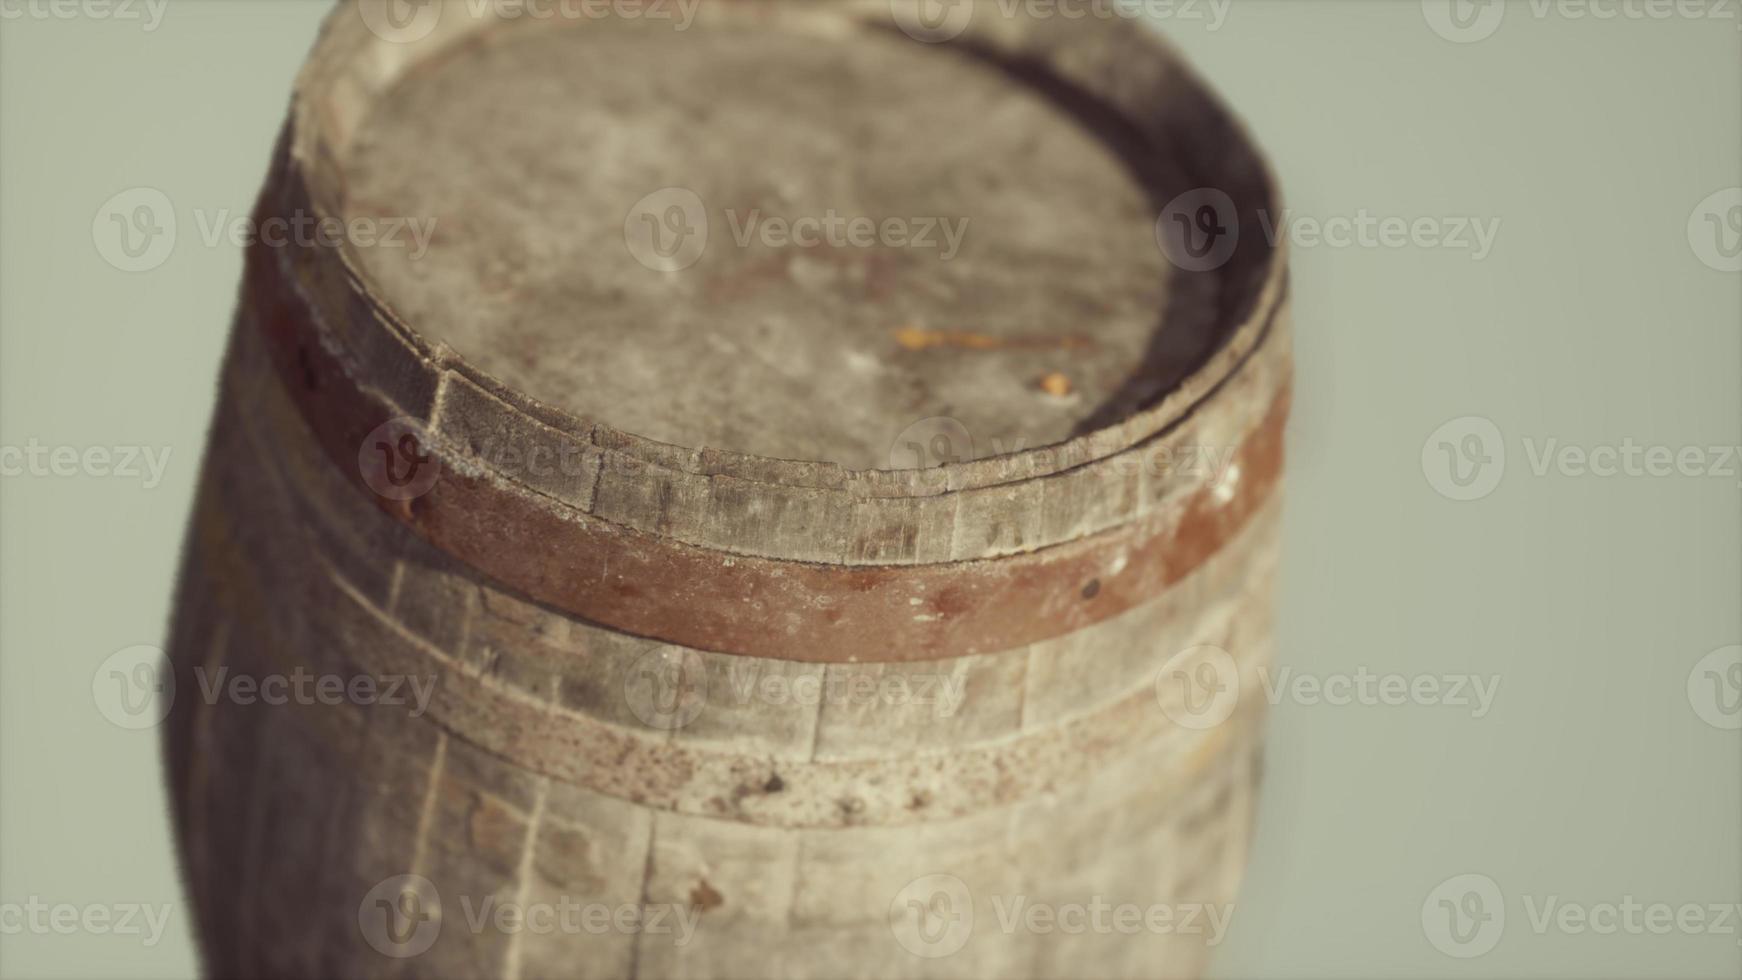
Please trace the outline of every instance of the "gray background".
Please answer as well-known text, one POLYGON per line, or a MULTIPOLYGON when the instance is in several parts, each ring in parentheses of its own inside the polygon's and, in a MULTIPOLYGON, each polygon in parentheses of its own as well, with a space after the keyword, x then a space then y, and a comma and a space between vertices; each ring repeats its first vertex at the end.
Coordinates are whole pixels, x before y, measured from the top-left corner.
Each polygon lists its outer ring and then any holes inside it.
MULTIPOLYGON (((1738 446, 1742 441, 1742 279, 1702 261, 1698 204, 1742 179, 1742 11, 1712 2, 1712 18, 1597 18, 1585 5, 1480 9, 1473 34, 1441 36, 1435 7, 1408 0, 1236 0, 1217 24, 1206 2, 1158 19, 1245 118, 1273 157, 1297 217, 1464 218, 1501 223, 1488 255, 1456 247, 1338 247, 1295 241, 1298 365, 1278 660, 1298 675, 1479 676, 1501 684, 1488 714, 1446 703, 1332 705, 1289 696, 1276 703, 1252 870, 1214 972, 1220 977, 1739 976, 1742 934, 1603 935, 1534 928, 1529 912, 1553 896, 1565 904, 1742 902, 1742 735, 1701 718, 1688 679, 1703 656, 1742 641, 1742 506, 1736 476, 1597 476, 1531 466, 1542 445, 1738 446), (1487 875, 1505 906, 1505 927, 1490 951, 1463 959, 1441 952, 1422 908, 1448 878, 1487 875), (1453 419, 1489 420, 1507 454, 1498 484, 1481 500, 1453 500, 1431 434, 1453 419)), ((129 478, 5 476, 0 490, 0 902, 179 903, 155 734, 113 726, 93 704, 92 674, 115 650, 159 643, 241 260, 238 248, 202 244, 197 215, 245 214, 260 183, 293 76, 327 4, 313 0, 171 0, 159 25, 80 15, 0 19, 0 445, 166 446, 172 454, 160 486, 129 478), (121 273, 100 256, 92 224, 113 194, 144 185, 167 193, 181 223, 175 252, 153 272, 121 273)), ((187 915, 176 906, 162 942, 89 934, 0 936, 0 973, 8 977, 189 976, 195 968, 187 915)))

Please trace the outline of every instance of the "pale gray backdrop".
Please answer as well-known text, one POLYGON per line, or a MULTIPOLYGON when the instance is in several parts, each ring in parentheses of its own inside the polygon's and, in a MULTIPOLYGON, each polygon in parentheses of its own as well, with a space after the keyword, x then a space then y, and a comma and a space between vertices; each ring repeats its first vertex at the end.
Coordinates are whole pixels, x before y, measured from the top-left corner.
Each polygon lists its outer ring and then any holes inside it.
MULTIPOLYGON (((1712 908, 1742 902, 1742 666, 1742 478, 1734 450, 1742 436, 1742 17, 1734 0, 1478 4, 1409 0, 1238 0, 1231 4, 1137 1, 1216 83, 1272 154, 1288 192, 1299 352, 1277 684, 1267 776, 1250 875, 1214 972, 1221 977, 1735 977, 1742 974, 1742 924, 1712 908), (1691 922, 1653 934, 1653 905, 1691 922), (1405 681, 1416 691, 1398 705, 1382 696, 1405 681)), ((245 215, 263 175, 292 76, 327 6, 322 0, 0 0, 0 447, 150 447, 163 470, 103 476, 11 468, 0 492, 0 976, 188 977, 196 963, 174 870, 155 733, 113 725, 92 696, 97 665, 127 646, 162 643, 173 573, 241 261, 237 247, 204 242, 213 223, 245 215), (162 938, 15 926, 30 903, 167 907, 162 938), (111 215, 143 186, 171 201, 179 234, 165 256, 117 257, 111 215)))

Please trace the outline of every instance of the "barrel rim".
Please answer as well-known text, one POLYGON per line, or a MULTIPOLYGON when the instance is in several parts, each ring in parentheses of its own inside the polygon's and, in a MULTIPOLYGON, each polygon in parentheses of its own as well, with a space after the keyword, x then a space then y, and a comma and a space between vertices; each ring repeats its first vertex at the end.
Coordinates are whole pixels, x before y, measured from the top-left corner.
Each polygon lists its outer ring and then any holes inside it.
MULTIPOLYGON (((1270 324, 1287 299, 1287 244, 1263 244, 1254 283, 1223 305, 1220 328, 1207 357, 1161 398, 1113 423, 1065 440, 923 469, 853 468, 823 460, 796 460, 703 446, 680 446, 645 437, 546 403, 494 377, 446 344, 426 339, 392 307, 346 241, 335 250, 345 279, 366 317, 349 317, 318 292, 310 297, 326 334, 341 324, 350 335, 348 346, 367 345, 382 358, 369 370, 393 377, 423 376, 430 404, 401 404, 409 414, 434 423, 447 378, 463 379, 490 394, 506 418, 500 428, 512 431, 531 422, 645 465, 703 477, 726 476, 752 484, 843 492, 854 498, 936 497, 1021 483, 1093 465, 1167 433, 1217 392, 1268 339, 1270 324)), ((344 152, 335 137, 358 124, 372 95, 354 72, 359 67, 376 73, 377 94, 422 59, 409 56, 419 45, 390 42, 371 34, 357 11, 371 0, 342 0, 327 21, 296 84, 287 136, 290 165, 286 174, 316 220, 343 216, 344 152)), ((1243 209, 1279 213, 1277 185, 1265 158, 1243 125, 1159 35, 1133 24, 1074 20, 1065 25, 1007 24, 1003 33, 966 34, 962 40, 1054 67, 1082 54, 1073 41, 1115 45, 1122 57, 1145 59, 1181 91, 1176 95, 1224 129, 1250 172, 1240 179, 1255 191, 1243 209)), ((827 12, 778 0, 729 0, 727 7, 809 32, 854 29, 894 30, 891 4, 869 0, 836 0, 827 12)), ((467 11, 474 21, 423 55, 427 57, 481 30, 504 30, 489 9, 467 11)), ((501 478, 524 485, 514 474, 497 471, 501 478)))

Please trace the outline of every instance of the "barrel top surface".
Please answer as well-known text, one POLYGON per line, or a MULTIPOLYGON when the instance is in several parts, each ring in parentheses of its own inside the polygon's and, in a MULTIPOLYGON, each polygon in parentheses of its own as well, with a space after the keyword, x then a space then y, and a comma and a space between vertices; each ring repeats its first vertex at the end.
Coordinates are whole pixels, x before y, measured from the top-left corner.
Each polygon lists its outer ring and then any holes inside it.
POLYGON ((1261 347, 1286 299, 1286 253, 1265 232, 1264 213, 1280 208, 1270 171, 1243 128, 1159 35, 1129 17, 1044 17, 1008 5, 963 4, 940 38, 925 4, 906 0, 720 0, 687 6, 682 17, 528 16, 523 7, 437 0, 410 17, 390 0, 340 0, 299 77, 281 156, 262 208, 321 221, 385 217, 366 232, 398 236, 372 249, 354 229, 330 249, 285 255, 319 342, 342 359, 350 383, 371 387, 404 415, 433 421, 453 380, 491 392, 475 430, 545 428, 641 466, 861 497, 923 497, 1013 485, 1104 460, 1165 436, 1234 377, 1261 347), (870 246, 784 248, 767 240, 769 214, 744 203, 779 205, 774 234, 819 235, 806 209, 982 212, 896 216, 906 227, 858 225, 870 246), (959 235, 950 263, 883 242, 928 217, 977 220, 959 235), (755 450, 654 436, 624 423, 621 412, 643 412, 642 429, 760 440, 755 450), (656 188, 588 147, 601 144, 645 168, 702 185, 656 188), (874 170, 885 159, 909 164, 930 178, 874 170), (413 180, 368 166, 388 158, 418 174, 413 180), (382 138, 389 126, 411 127, 414 146, 382 138), (692 250, 704 215, 714 244, 692 250), (924 168, 940 146, 954 166, 924 168), (696 150, 702 160, 674 160, 670 148, 696 150), (425 203, 429 215, 381 215, 425 203), (977 159, 954 131, 984 143, 977 159))
POLYGON ((413 67, 369 110, 345 161, 348 217, 407 218, 429 230, 428 246, 364 248, 358 254, 385 301, 429 340, 443 342, 504 384, 550 405, 660 442, 869 469, 897 469, 1054 444, 1155 400, 1193 366, 1216 323, 1214 278, 1176 275, 1155 242, 1156 203, 1103 138, 1036 83, 949 46, 919 43, 894 30, 796 34, 742 18, 688 27, 613 19, 570 30, 494 30, 481 42, 413 67))
POLYGON ((1240 125, 1156 34, 1128 18, 1056 19, 980 3, 960 36, 924 44, 887 0, 724 0, 695 6, 694 33, 611 20, 508 17, 503 7, 454 1, 415 8, 361 0, 337 6, 303 71, 258 217, 351 221, 335 247, 249 249, 243 306, 298 410, 345 477, 443 551, 544 604, 623 631, 701 649, 794 659, 884 660, 896 638, 906 660, 1006 649, 1114 615, 1201 563, 1260 509, 1278 482, 1290 379, 1286 255, 1263 228, 1278 206, 1270 172, 1240 125), (857 242, 783 248, 744 223, 821 208, 990 222, 998 234, 963 237, 950 261, 886 243, 888 214, 857 242), (742 614, 746 602, 786 625, 779 642, 742 614), (364 243, 364 217, 397 242, 364 243), (943 325, 938 310, 996 319, 943 325), (942 153, 953 165, 925 170, 924 152, 942 153), (1070 314, 1075 324, 1041 331, 1039 321, 1070 314), (686 252, 704 222, 714 243, 686 252))

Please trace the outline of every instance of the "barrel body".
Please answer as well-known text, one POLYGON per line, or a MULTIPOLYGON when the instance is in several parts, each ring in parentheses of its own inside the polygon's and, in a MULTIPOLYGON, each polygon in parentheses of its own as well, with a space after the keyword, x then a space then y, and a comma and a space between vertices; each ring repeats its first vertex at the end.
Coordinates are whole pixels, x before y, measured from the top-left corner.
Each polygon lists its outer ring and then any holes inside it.
MULTIPOLYGON (((1289 397, 1288 323, 1281 257, 1266 251, 1221 267, 1228 327, 1202 368, 1157 407, 1046 453, 906 473, 860 472, 658 445, 548 411, 415 337, 332 249, 251 249, 185 558, 170 651, 178 693, 164 734, 180 841, 207 969, 214 976, 729 978, 1195 976, 1233 924, 1260 765, 1279 525, 1282 433, 1289 397), (536 447, 573 466, 538 469, 536 447)), ((1153 126, 1197 125, 1207 162, 1240 136, 1203 106, 1178 104, 1176 67, 1118 77, 1065 49, 1058 64, 1107 82, 1108 99, 1154 100, 1153 126)), ((294 116, 261 200, 261 216, 321 210, 328 163, 302 144, 327 121, 294 116)), ((336 16, 305 75, 366 89, 387 58, 361 59, 336 16)), ((1270 200, 1257 163, 1229 179, 1243 225, 1270 200)), ((1176 164, 1180 191, 1210 182, 1212 162, 1176 164)), ((987 41, 1058 52, 1046 33, 987 41)))

